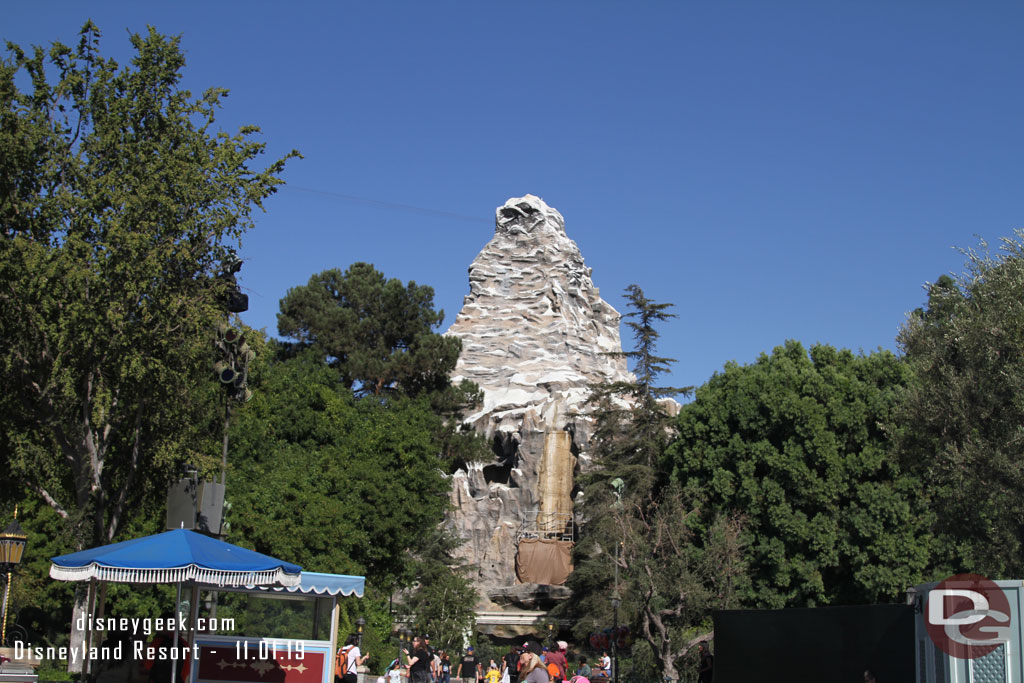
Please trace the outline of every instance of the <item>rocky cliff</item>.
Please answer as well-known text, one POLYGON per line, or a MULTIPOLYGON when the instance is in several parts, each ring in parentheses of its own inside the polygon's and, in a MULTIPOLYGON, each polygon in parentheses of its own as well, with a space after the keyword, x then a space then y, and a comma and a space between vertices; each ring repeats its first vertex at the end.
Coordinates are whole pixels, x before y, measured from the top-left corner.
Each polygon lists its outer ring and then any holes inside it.
POLYGON ((467 420, 494 443, 494 461, 472 466, 453 475, 453 525, 466 541, 460 553, 477 568, 476 582, 486 599, 481 608, 532 607, 560 593, 555 588, 518 584, 514 559, 520 537, 571 539, 573 531, 574 478, 588 466, 589 420, 582 414, 590 383, 630 380, 624 359, 604 354, 621 351, 618 312, 601 298, 577 245, 566 234, 563 216, 534 195, 511 199, 497 209, 495 234, 469 267, 470 291, 449 333, 460 337, 463 348, 453 380, 470 379, 484 390, 484 405, 467 420))

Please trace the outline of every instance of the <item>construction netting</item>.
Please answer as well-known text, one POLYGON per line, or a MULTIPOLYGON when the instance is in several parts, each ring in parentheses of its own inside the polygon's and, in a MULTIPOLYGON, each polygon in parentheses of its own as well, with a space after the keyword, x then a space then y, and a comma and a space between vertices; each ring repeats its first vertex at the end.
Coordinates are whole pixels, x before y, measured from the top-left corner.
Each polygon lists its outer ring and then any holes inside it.
POLYGON ((572 542, 554 539, 524 538, 519 541, 516 563, 517 580, 521 583, 534 583, 548 585, 563 585, 573 568, 571 557, 572 542))

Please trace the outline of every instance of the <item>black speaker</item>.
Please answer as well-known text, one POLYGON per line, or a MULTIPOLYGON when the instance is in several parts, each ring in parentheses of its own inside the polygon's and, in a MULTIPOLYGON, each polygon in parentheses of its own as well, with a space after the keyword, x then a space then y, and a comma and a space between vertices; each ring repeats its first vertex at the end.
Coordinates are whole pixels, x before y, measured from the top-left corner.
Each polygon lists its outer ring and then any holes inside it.
POLYGON ((226 307, 229 312, 234 313, 240 313, 248 311, 249 302, 249 298, 247 294, 241 293, 237 288, 227 295, 226 307))
POLYGON ((190 478, 176 481, 171 484, 168 490, 167 501, 166 526, 167 530, 182 528, 194 530, 196 525, 196 499, 197 493, 195 480, 190 478))
POLYGON ((212 535, 219 535, 221 531, 223 512, 225 488, 223 484, 212 482, 202 482, 199 486, 197 523, 197 530, 212 535))

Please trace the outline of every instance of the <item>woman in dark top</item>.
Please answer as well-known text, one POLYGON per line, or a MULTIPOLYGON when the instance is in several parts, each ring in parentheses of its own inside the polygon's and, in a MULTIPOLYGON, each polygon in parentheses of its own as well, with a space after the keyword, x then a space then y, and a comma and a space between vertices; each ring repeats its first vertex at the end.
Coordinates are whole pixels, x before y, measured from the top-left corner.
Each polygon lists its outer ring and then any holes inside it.
POLYGON ((518 662, 519 656, 514 646, 510 646, 509 652, 503 657, 503 665, 505 668, 505 674, 509 683, 518 683, 518 662))
POLYGON ((431 676, 431 664, 432 658, 426 650, 423 639, 419 636, 413 637, 413 653, 410 657, 409 650, 403 650, 407 658, 407 665, 409 668, 409 676, 412 683, 429 683, 431 676))

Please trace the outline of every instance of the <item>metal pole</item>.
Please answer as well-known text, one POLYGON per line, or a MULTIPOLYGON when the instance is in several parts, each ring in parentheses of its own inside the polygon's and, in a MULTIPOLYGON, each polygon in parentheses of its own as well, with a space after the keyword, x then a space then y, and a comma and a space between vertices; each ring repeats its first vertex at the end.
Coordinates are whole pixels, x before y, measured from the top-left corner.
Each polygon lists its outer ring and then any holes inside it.
POLYGON ((621 542, 616 545, 616 554, 614 586, 613 593, 613 625, 612 642, 614 683, 619 683, 619 671, 617 659, 618 619, 619 596, 618 589, 618 582, 620 550, 622 544, 621 542))
MULTIPOLYGON (((175 624, 172 643, 171 647, 177 648, 179 635, 179 630, 178 625, 180 617, 181 589, 181 582, 177 582, 176 600, 174 614, 175 624)), ((174 649, 170 650, 172 657, 172 665, 170 683, 175 683, 177 675, 177 666, 178 658, 175 654, 174 649)))
POLYGON ((6 574, 6 580, 3 603, 2 628, 0 628, 0 647, 5 646, 6 642, 6 626, 8 611, 8 603, 12 574, 8 566, 8 570, 6 574))
POLYGON ((619 683, 619 672, 617 660, 617 643, 618 635, 617 631, 618 627, 618 608, 616 605, 613 609, 613 629, 612 640, 614 683, 619 683))
MULTIPOLYGON (((230 412, 230 399, 225 393, 225 412, 223 426, 222 444, 221 483, 226 489, 226 471, 229 442, 230 412)), ((221 525, 221 529, 216 530, 219 537, 224 535, 220 532, 223 527, 223 516, 222 514, 221 525)))

